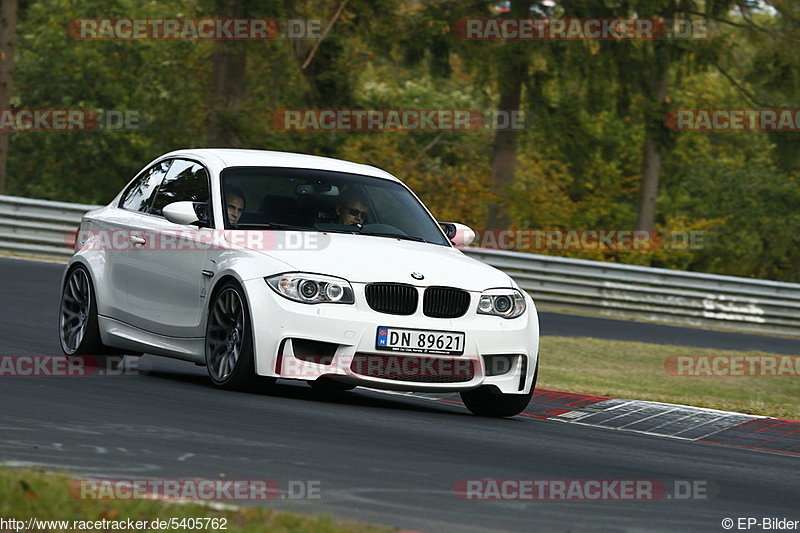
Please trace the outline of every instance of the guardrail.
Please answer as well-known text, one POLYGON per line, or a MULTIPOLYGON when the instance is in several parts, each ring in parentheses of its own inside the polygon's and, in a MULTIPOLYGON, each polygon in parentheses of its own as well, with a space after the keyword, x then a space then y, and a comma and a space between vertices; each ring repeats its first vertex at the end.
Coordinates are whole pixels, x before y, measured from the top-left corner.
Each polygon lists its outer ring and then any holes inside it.
POLYGON ((51 258, 69 258, 74 251, 68 245, 67 235, 77 228, 84 213, 98 206, 93 205, 77 204, 7 196, 0 196, 0 251, 26 255, 33 255, 51 258))
MULTIPOLYGON (((800 284, 645 267, 639 266, 506 251, 468 248, 465 253, 506 272, 525 290, 533 296, 539 308, 567 310, 619 318, 645 320, 705 327, 715 327, 800 337, 800 284)), ((54 258, 68 258, 72 253, 65 236, 77 227, 83 213, 98 206, 0 196, 0 251, 54 258)))
POLYGON ((561 309, 619 318, 655 321, 704 327, 717 327, 764 333, 800 336, 800 284, 674 270, 524 253, 470 248, 466 253, 506 272, 525 290, 531 294, 539 307, 547 309, 561 309))

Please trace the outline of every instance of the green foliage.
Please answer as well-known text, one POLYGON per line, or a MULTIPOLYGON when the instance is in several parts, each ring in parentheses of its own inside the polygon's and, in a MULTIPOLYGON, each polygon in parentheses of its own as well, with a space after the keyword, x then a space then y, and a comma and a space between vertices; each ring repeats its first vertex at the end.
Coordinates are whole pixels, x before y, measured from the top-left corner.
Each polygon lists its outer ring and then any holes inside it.
MULTIPOLYGON (((515 229, 632 229, 636 219, 636 201, 646 127, 657 134, 662 160, 657 226, 660 232, 707 231, 704 249, 696 250, 663 249, 645 252, 551 252, 589 258, 740 275, 800 281, 800 248, 795 229, 800 225, 800 135, 792 133, 731 132, 727 133, 669 132, 659 119, 665 109, 781 107, 797 108, 800 56, 796 45, 799 16, 786 4, 784 16, 742 17, 724 1, 687 2, 595 0, 549 5, 533 0, 534 9, 559 17, 681 16, 692 10, 718 20, 708 41, 477 41, 460 39, 449 30, 452 23, 465 17, 498 17, 497 2, 465 3, 459 0, 350 0, 307 68, 301 68, 316 42, 281 40, 236 42, 246 53, 246 94, 237 112, 225 117, 241 147, 303 152, 345 158, 385 168, 407 182, 439 218, 484 228, 490 201, 505 206, 515 229), (494 132, 489 130, 454 132, 286 132, 272 125, 273 114, 280 109, 337 108, 495 109, 510 65, 525 68, 522 109, 526 112, 526 129, 519 134, 515 180, 504 191, 493 187, 491 158, 494 132), (661 74, 670 81, 666 99, 654 101, 652 86, 661 74)), ((215 16, 219 2, 210 0, 30 0, 19 25, 13 105, 18 108, 107 109, 139 111, 144 127, 140 131, 22 132, 12 133, 8 166, 10 194, 82 202, 107 202, 138 170, 154 157, 177 148, 205 146, 210 105, 212 41, 93 41, 72 39, 65 29, 70 19, 103 17, 146 18, 215 16)), ((248 16, 330 20, 342 1, 280 0, 268 3, 244 2, 248 16)))
POLYGON ((208 76, 207 59, 209 42, 76 40, 67 35, 66 24, 71 18, 126 17, 132 12, 143 18, 195 15, 179 1, 154 2, 89 0, 79 3, 66 0, 46 0, 31 3, 20 29, 15 81, 17 95, 15 103, 18 108, 122 110, 139 112, 145 127, 141 132, 107 131, 73 132, 19 132, 12 135, 9 168, 11 193, 29 196, 87 202, 106 202, 149 160, 178 146, 197 146, 203 135, 203 87, 208 76))

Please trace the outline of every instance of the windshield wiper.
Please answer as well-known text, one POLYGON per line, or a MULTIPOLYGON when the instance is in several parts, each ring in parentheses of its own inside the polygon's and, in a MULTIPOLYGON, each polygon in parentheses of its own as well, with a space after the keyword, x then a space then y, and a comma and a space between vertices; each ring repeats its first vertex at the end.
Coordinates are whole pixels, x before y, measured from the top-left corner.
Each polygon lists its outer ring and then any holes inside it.
POLYGON ((363 231, 358 234, 364 235, 394 238, 413 241, 418 242, 427 242, 423 238, 415 236, 398 234, 387 232, 365 232, 363 231))
POLYGON ((315 230, 324 233, 332 233, 349 234, 356 235, 361 233, 355 228, 351 230, 335 228, 319 228, 315 230))
POLYGON ((275 223, 269 222, 271 223, 255 223, 235 224, 231 224, 232 229, 275 229, 280 230, 303 231, 320 231, 311 227, 291 225, 289 224, 275 223))

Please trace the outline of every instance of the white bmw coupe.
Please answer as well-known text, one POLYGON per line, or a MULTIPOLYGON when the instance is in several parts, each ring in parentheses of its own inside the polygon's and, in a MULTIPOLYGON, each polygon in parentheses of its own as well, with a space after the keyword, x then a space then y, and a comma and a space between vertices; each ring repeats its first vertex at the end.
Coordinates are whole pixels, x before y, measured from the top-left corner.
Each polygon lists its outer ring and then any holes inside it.
POLYGON ((59 320, 60 343, 66 355, 153 354, 191 361, 206 366, 212 383, 226 389, 246 389, 283 379, 301 379, 322 390, 346 390, 357 386, 404 391, 459 392, 468 410, 482 416, 513 416, 528 405, 537 378, 539 330, 535 303, 507 274, 464 255, 456 246, 467 246, 475 234, 462 224, 438 223, 411 190, 397 178, 378 168, 329 158, 280 152, 222 149, 172 151, 148 164, 109 205, 85 214, 78 232, 73 256, 64 272, 59 320))

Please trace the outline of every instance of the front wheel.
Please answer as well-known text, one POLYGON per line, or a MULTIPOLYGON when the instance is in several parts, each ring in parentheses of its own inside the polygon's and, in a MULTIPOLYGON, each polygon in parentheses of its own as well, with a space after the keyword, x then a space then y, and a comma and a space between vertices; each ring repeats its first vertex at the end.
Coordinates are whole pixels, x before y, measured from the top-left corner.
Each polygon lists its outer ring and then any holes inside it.
POLYGON ((491 387, 483 386, 473 390, 460 392, 460 395, 464 404, 468 409, 472 413, 479 416, 494 417, 509 417, 514 416, 522 412, 528 405, 532 397, 536 384, 538 373, 538 360, 537 367, 534 373, 529 394, 506 394, 500 393, 491 387))
POLYGON ((207 370, 211 381, 220 388, 232 390, 251 390, 260 382, 266 384, 275 380, 267 378, 259 379, 255 372, 253 339, 250 319, 244 292, 238 284, 232 281, 224 284, 216 293, 209 309, 205 339, 205 354, 207 370))

